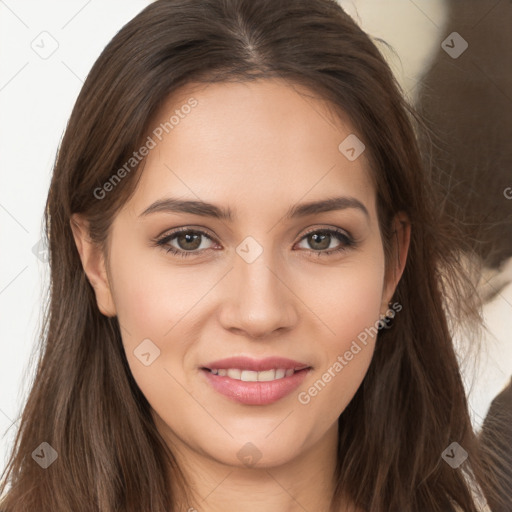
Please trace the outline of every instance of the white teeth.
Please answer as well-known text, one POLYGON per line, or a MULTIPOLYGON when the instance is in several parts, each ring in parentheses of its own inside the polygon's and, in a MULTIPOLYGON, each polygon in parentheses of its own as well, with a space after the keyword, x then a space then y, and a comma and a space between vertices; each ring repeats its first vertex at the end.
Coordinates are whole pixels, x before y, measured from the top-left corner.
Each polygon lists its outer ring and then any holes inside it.
POLYGON ((275 380, 276 376, 276 371, 272 369, 271 370, 263 371, 258 372, 257 379, 258 377, 258 381, 270 381, 275 380))
POLYGON ((237 369, 228 369, 227 371, 227 375, 228 377, 233 379, 240 380, 241 378, 241 370, 237 369))
POLYGON ((281 379, 293 375, 295 371, 294 369, 272 369, 263 371, 259 371, 242 370, 234 368, 228 369, 211 369, 211 372, 216 375, 228 377, 235 380, 239 380, 247 382, 270 381, 281 379))
POLYGON ((240 380, 248 382, 254 382, 258 380, 258 372, 254 371, 244 370, 241 373, 241 378, 240 380))

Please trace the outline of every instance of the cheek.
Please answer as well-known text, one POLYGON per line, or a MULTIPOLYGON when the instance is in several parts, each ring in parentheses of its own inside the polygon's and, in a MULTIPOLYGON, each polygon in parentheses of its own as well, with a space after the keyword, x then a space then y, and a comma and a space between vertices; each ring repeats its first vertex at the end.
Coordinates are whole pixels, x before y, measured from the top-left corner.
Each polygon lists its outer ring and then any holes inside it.
POLYGON ((339 281, 337 289, 332 291, 337 295, 336 300, 332 301, 333 306, 331 312, 334 331, 339 333, 343 342, 339 348, 343 349, 348 341, 354 339, 366 328, 374 325, 379 318, 382 297, 383 277, 383 271, 378 267, 365 267, 342 276, 339 281))
POLYGON ((352 340, 367 328, 375 325, 379 318, 381 306, 384 281, 384 260, 382 251, 376 244, 373 250, 368 249, 363 253, 356 255, 334 267, 313 269, 303 281, 303 289, 300 295, 313 312, 317 313, 324 326, 324 333, 323 339, 328 352, 347 350, 352 340))
MULTIPOLYGON (((318 347, 322 352, 321 362, 314 373, 301 389, 297 401, 308 410, 311 415, 320 418, 327 425, 335 420, 341 414, 353 397, 365 376, 371 361, 375 344, 382 297, 384 273, 384 260, 376 256, 373 258, 362 258, 352 265, 343 267, 334 272, 330 269, 333 278, 316 282, 323 282, 324 298, 323 302, 317 288, 313 294, 310 287, 309 298, 317 304, 310 309, 321 312, 319 316, 324 324, 322 342, 318 347)), ((373 254, 379 255, 378 246, 373 254)))
MULTIPOLYGON (((150 403, 175 401, 180 402, 183 391, 179 385, 187 382, 195 344, 205 323, 211 317, 209 309, 205 312, 208 302, 208 293, 214 289, 222 275, 200 265, 196 267, 182 266, 166 259, 165 252, 157 248, 151 250, 134 247, 119 252, 111 251, 111 273, 114 286, 114 298, 126 356, 134 378, 150 403), (149 358, 150 364, 145 366, 149 358)), ((182 400, 191 400, 184 394, 182 400)))
POLYGON ((114 297, 119 321, 134 343, 140 338, 150 338, 161 339, 188 314, 193 306, 200 298, 211 279, 199 280, 197 272, 181 269, 166 263, 162 259, 155 260, 153 252, 161 250, 156 248, 149 251, 145 248, 139 249, 133 248, 116 255, 112 250, 112 279, 115 284, 114 297), (129 253, 129 257, 124 256, 129 253))
MULTIPOLYGON (((125 253, 130 254, 129 258, 119 253, 116 260, 112 250, 112 279, 115 284, 114 298, 126 356, 133 378, 153 408, 159 411, 165 403, 165 410, 185 407, 190 404, 190 397, 178 383, 184 382, 183 363, 190 345, 190 334, 186 335, 194 315, 193 305, 198 302, 205 291, 198 288, 200 278, 193 272, 188 273, 164 264, 155 264, 154 258, 151 262, 147 255, 134 249, 125 253)), ((208 284, 203 282, 202 289, 208 284)))

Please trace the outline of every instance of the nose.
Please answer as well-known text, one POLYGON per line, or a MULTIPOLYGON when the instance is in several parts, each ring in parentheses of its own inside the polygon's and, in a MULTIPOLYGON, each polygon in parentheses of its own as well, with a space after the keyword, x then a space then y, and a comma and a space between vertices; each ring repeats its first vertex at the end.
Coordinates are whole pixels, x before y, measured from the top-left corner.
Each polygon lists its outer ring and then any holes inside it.
POLYGON ((277 267, 269 251, 265 251, 254 261, 250 263, 235 255, 234 267, 224 281, 223 300, 220 315, 220 322, 225 329, 249 338, 260 339, 270 337, 278 331, 281 332, 292 329, 296 324, 299 318, 297 308, 300 301, 293 291, 293 287, 287 282, 286 275, 281 266, 277 267))

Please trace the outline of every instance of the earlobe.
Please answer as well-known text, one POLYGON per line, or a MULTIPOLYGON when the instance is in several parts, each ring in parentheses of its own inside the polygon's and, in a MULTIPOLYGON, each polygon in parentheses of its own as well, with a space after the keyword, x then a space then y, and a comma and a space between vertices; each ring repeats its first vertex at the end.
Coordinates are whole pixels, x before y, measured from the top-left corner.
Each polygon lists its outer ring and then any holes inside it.
POLYGON ((73 214, 70 220, 70 224, 74 239, 81 261, 84 272, 87 278, 94 290, 98 307, 102 314, 109 317, 116 316, 116 311, 106 268, 105 260, 103 252, 99 246, 90 239, 89 232, 89 222, 81 215, 77 214, 73 214))

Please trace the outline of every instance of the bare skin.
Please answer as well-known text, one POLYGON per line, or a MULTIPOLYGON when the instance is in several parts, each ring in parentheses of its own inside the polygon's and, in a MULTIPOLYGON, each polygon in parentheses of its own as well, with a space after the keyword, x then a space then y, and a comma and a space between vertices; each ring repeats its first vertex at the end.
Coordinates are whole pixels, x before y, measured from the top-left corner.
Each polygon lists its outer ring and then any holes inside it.
POLYGON ((377 322, 387 309, 406 262, 410 228, 403 215, 394 219, 397 232, 392 272, 387 275, 376 209, 376 195, 364 153, 352 162, 337 147, 353 130, 348 120, 333 119, 324 103, 300 93, 305 91, 279 80, 262 80, 254 82, 187 85, 172 95, 155 118, 154 127, 165 121, 192 96, 199 103, 149 152, 137 190, 114 218, 108 242, 108 262, 87 237, 87 221, 78 215, 73 218, 72 227, 85 272, 94 289, 101 313, 119 318, 126 354, 133 376, 152 407, 155 422, 190 481, 196 497, 194 503, 183 503, 183 510, 214 511, 329 511, 336 460, 337 420, 360 386, 370 363, 376 340, 372 335, 341 371, 333 371, 333 364, 350 349, 359 334, 377 322), (300 387, 272 404, 248 405, 233 400, 213 389, 201 368, 211 361, 238 355, 256 359, 277 355, 307 363, 311 368, 300 387), (167 197, 208 202, 233 211, 233 220, 163 210, 141 215, 154 202, 167 197), (364 208, 354 206, 288 219, 285 214, 295 205, 340 196, 356 199, 364 208), (157 246, 153 240, 183 227, 208 233, 198 235, 196 248, 181 234, 167 241, 166 247, 157 246), (143 365, 133 351, 147 338, 161 351, 149 366, 143 365), (307 391, 330 369, 331 378, 315 395, 307 391), (327 229, 339 230, 344 236, 315 239, 312 235, 327 229), (263 251, 250 263, 236 250, 263 251), (244 446, 253 457, 250 464, 239 455, 244 446), (189 254, 184 258, 165 251, 170 247, 189 254))

